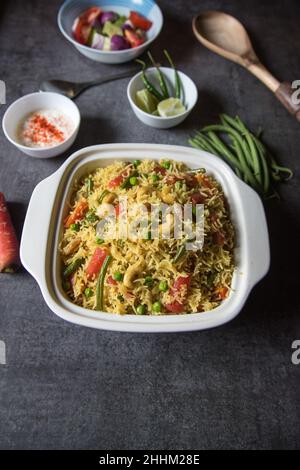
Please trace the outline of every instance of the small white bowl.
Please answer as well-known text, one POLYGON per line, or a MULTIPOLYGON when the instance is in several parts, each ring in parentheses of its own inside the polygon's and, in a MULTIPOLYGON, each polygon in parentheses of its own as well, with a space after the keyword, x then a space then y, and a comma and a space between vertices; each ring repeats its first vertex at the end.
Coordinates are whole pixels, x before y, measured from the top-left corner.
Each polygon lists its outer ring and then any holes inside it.
MULTIPOLYGON (((140 109, 136 103, 136 93, 140 90, 144 89, 145 87, 142 80, 142 73, 139 73, 132 78, 128 85, 127 92, 128 99, 133 110, 138 119, 146 125, 160 129, 166 129, 174 127, 178 125, 185 120, 197 103, 198 93, 195 83, 185 74, 179 71, 183 92, 183 96, 182 101, 186 107, 186 111, 179 115, 171 117, 162 117, 149 114, 140 109)), ((167 85, 169 85, 169 89, 174 90, 175 80, 173 68, 160 67, 161 70, 166 80, 167 85)), ((159 89, 159 84, 157 76, 157 71, 154 67, 147 69, 147 76, 156 88, 159 89)))
POLYGON ((160 8, 154 1, 150 0, 95 0, 91 3, 86 0, 66 0, 61 7, 58 14, 58 25, 61 32, 70 43, 82 54, 92 60, 103 63, 112 64, 121 64, 133 60, 142 54, 157 37, 160 33, 163 25, 163 16, 160 8), (129 16, 130 10, 135 10, 152 21, 153 25, 147 33, 147 41, 143 44, 137 47, 119 51, 105 51, 99 50, 80 44, 74 39, 72 31, 72 26, 76 18, 92 5, 100 7, 104 11, 114 11, 121 15, 129 16))
POLYGON ((74 142, 78 133, 81 119, 79 110, 75 103, 68 98, 56 93, 44 92, 39 92, 28 94, 17 100, 8 108, 4 115, 2 123, 3 130, 6 138, 22 152, 32 157, 39 158, 49 158, 57 156, 66 151, 74 142), (42 109, 53 109, 61 111, 64 114, 73 122, 74 128, 70 136, 63 143, 50 147, 29 147, 21 144, 18 140, 17 134, 19 125, 26 116, 42 109))

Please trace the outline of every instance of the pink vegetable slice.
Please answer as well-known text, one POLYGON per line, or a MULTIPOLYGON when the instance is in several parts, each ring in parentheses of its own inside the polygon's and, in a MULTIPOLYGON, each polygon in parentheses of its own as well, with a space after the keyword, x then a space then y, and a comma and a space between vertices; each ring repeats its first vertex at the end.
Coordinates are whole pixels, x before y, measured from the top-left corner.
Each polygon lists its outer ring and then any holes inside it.
POLYGON ((20 263, 19 256, 19 244, 15 232, 5 200, 3 193, 0 192, 0 272, 13 272, 20 263))

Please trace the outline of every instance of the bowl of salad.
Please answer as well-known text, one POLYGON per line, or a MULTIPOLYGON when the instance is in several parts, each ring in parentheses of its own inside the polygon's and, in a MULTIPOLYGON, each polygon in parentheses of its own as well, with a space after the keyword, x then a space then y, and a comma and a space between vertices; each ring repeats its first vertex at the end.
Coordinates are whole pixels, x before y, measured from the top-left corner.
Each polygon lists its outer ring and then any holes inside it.
POLYGON ((162 12, 156 3, 151 0, 141 0, 137 2, 133 0, 90 0, 67 0, 60 9, 58 15, 58 23, 60 30, 69 42, 83 55, 98 62, 116 64, 127 62, 140 56, 157 37, 162 29, 163 21, 162 12))

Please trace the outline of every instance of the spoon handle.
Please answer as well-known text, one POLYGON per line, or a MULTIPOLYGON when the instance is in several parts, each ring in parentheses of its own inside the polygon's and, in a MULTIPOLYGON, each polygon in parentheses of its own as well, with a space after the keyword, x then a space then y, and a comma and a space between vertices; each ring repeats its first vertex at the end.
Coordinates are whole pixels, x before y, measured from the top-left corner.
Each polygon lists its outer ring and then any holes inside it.
POLYGON ((129 77, 138 72, 139 68, 132 68, 130 69, 116 74, 104 76, 96 80, 88 82, 82 83, 82 87, 87 88, 98 85, 106 83, 111 81, 118 80, 120 79, 129 77))
POLYGON ((300 121, 300 100, 296 98, 296 90, 292 88, 291 84, 287 82, 280 83, 267 69, 259 60, 249 60, 243 64, 247 69, 261 81, 271 90, 286 109, 300 121))

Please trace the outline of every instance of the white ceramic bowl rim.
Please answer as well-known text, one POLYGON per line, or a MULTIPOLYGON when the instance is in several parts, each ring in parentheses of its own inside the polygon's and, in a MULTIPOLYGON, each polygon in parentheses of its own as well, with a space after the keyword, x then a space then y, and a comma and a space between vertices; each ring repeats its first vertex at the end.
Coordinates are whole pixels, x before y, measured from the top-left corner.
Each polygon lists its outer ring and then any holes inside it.
MULTIPOLYGON (((183 71, 178 70, 179 76, 184 78, 191 83, 188 85, 193 87, 195 96, 192 104, 191 102, 183 113, 173 116, 157 116, 146 112, 141 109, 135 102, 132 96, 131 89, 134 82, 141 77, 142 72, 138 72, 130 81, 127 88, 127 95, 131 105, 135 107, 139 112, 146 116, 151 116, 152 120, 162 121, 166 120, 171 122, 172 121, 178 119, 179 116, 183 117, 191 111, 195 105, 198 99, 198 91, 196 86, 193 80, 187 75, 183 71)), ((174 70, 169 67, 160 67, 160 71, 164 72, 164 70, 174 70)), ((151 73, 156 70, 152 67, 147 70, 151 73)))
POLYGON ((55 173, 40 183, 34 190, 29 206, 24 225, 21 244, 21 259, 24 266, 36 279, 41 289, 44 299, 52 311, 62 318, 73 323, 95 328, 119 331, 142 332, 172 332, 200 330, 219 326, 233 319, 241 310, 252 288, 268 272, 270 261, 270 253, 268 233, 263 206, 259 197, 250 187, 244 184, 222 160, 206 152, 184 147, 152 144, 111 144, 89 147, 81 150, 72 155, 55 173), (229 202, 232 214, 232 219, 237 232, 236 253, 236 267, 230 296, 218 307, 210 312, 178 315, 149 316, 119 315, 103 312, 94 312, 78 306, 68 300, 61 287, 58 247, 61 235, 62 221, 67 213, 67 207, 74 180, 94 168, 119 160, 129 161, 137 158, 144 159, 148 158, 158 160, 165 158, 184 161, 193 168, 203 166, 218 179, 223 188, 229 202), (39 230, 32 229, 39 226, 39 230), (44 210, 40 211, 41 204, 44 210))
MULTIPOLYGON (((81 120, 79 109, 75 103, 70 99, 62 95, 56 93, 48 92, 36 92, 29 94, 25 95, 18 99, 13 102, 7 109, 3 117, 2 123, 3 131, 6 137, 11 143, 17 147, 22 150, 29 150, 39 152, 45 152, 49 150, 59 150, 59 147, 64 146, 68 140, 71 140, 74 135, 78 130, 81 120), (6 122, 11 112, 21 103, 26 100, 30 100, 30 98, 34 98, 42 95, 47 96, 52 96, 54 99, 59 97, 59 100, 68 102, 68 105, 73 107, 73 112, 72 116, 69 116, 72 120, 74 124, 74 128, 71 134, 62 142, 56 145, 45 147, 29 147, 22 144, 12 137, 7 130, 6 122)), ((25 116, 18 117, 18 124, 16 121, 16 127, 25 116)), ((64 112, 61 106, 56 107, 63 112, 64 112)), ((28 108, 28 115, 32 111, 28 108)), ((33 111, 37 110, 35 106, 32 110, 33 111)), ((56 108, 55 104, 53 104, 53 108, 56 108)))
MULTIPOLYGON (((117 53, 121 55, 125 55, 129 51, 133 49, 137 52, 142 49, 149 46, 157 37, 160 33, 163 25, 163 18, 161 10, 157 3, 153 2, 153 7, 157 7, 157 12, 160 16, 160 23, 158 28, 155 34, 152 38, 147 39, 144 43, 139 46, 132 48, 122 50, 112 51, 107 51, 95 49, 85 45, 79 43, 71 36, 68 33, 65 29, 62 24, 62 16, 66 5, 72 3, 73 0, 66 0, 60 8, 58 15, 58 24, 60 30, 67 40, 71 42, 74 46, 79 47, 87 51, 94 51, 95 53, 99 53, 105 55, 115 54, 117 53)), ((113 0, 112 0, 111 5, 113 8, 113 0)))

